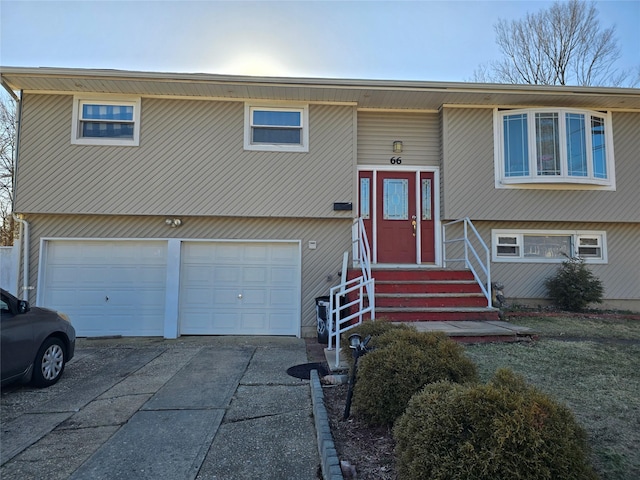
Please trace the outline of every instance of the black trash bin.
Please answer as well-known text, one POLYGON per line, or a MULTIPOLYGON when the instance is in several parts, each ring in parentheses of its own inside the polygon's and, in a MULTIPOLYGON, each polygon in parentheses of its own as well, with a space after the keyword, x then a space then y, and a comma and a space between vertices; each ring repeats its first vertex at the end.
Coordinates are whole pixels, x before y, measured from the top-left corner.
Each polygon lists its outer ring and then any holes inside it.
POLYGON ((317 339, 318 343, 328 344, 328 334, 329 336, 328 327, 329 329, 328 321, 329 315, 328 315, 330 304, 330 297, 328 296, 315 297, 316 306, 317 328, 317 339))
MULTIPOLYGON (((328 344, 329 329, 329 325, 328 321, 329 317, 330 300, 329 296, 315 297, 317 320, 317 333, 318 343, 328 344)), ((338 302, 340 306, 344 306, 347 302, 346 295, 337 296, 337 294, 335 301, 338 302)), ((342 319, 349 315, 348 309, 342 309, 340 312, 340 318, 342 319)), ((334 323, 335 325, 335 318, 334 323)))

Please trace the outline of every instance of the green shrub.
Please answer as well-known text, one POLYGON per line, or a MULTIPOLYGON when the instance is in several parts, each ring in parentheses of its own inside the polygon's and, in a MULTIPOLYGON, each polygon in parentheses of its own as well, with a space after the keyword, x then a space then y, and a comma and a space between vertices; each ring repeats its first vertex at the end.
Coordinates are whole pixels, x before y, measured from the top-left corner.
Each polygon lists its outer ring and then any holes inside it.
POLYGON ((455 382, 477 381, 477 371, 474 363, 465 356, 462 347, 442 333, 432 333, 418 332, 412 329, 391 330, 378 337, 375 349, 360 359, 353 395, 353 410, 366 422, 373 425, 391 425, 404 411, 411 396, 429 383, 444 380, 455 382))
POLYGON ((368 344, 368 348, 375 348, 378 342, 378 338, 382 335, 390 331, 407 330, 415 330, 414 328, 400 323, 393 323, 383 318, 372 321, 365 321, 358 326, 342 334, 341 339, 341 348, 342 358, 348 361, 350 368, 353 368, 353 362, 352 351, 349 346, 348 337, 353 334, 360 334, 363 340, 371 334, 371 338, 368 344))
POLYGON ((597 479, 596 475, 588 462, 589 453, 586 434, 568 409, 525 383, 523 379, 507 370, 499 370, 490 384, 462 385, 443 382, 429 385, 411 399, 405 413, 398 420, 394 429, 399 480, 426 478, 433 480, 551 480, 555 479, 572 480, 597 479))
POLYGON ((547 292, 553 303, 561 308, 571 311, 578 311, 582 310, 590 303, 601 303, 603 295, 603 287, 601 282, 586 266, 583 259, 579 258, 571 258, 563 262, 554 276, 550 277, 545 280, 545 285, 547 292))

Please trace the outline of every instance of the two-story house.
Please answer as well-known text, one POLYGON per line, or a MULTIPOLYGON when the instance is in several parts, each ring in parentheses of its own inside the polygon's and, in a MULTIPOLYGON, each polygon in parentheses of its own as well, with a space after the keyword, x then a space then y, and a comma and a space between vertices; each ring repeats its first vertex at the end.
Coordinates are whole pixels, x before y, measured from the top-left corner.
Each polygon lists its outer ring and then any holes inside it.
POLYGON ((315 299, 338 283, 344 253, 353 250, 354 219, 362 218, 369 238, 373 268, 429 272, 445 267, 445 223, 468 217, 488 247, 491 278, 503 284, 510 302, 535 305, 545 300, 544 281, 568 255, 583 257, 605 286, 605 306, 640 310, 640 89, 292 78, 272 78, 101 70, 3 67, 0 72, 3 87, 19 94, 19 139, 14 210, 21 220, 21 286, 32 302, 68 312, 80 336, 139 335, 174 337, 187 334, 237 334, 312 335, 315 329, 315 299))

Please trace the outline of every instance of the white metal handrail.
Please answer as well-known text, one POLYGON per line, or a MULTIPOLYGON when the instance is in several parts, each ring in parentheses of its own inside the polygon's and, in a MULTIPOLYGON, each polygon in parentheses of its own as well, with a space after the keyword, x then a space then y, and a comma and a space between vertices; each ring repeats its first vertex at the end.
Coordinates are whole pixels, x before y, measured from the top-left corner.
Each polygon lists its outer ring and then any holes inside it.
POLYGON ((339 366, 340 338, 341 334, 361 324, 363 319, 364 314, 373 312, 373 301, 365 301, 365 290, 373 289, 373 285, 374 279, 364 280, 364 277, 360 276, 336 286, 330 289, 330 307, 329 309, 330 315, 328 323, 329 327, 329 351, 332 347, 332 336, 335 336, 335 367, 339 366), (354 313, 349 313, 354 306, 354 313), (350 297, 355 299, 350 301, 350 297))
POLYGON ((492 307, 491 293, 490 256, 490 251, 486 244, 469 218, 465 217, 442 225, 443 249, 443 265, 446 269, 447 262, 464 262, 465 266, 472 272, 476 281, 480 287, 487 300, 487 307, 492 307), (447 245, 463 242, 464 257, 460 258, 447 258, 447 245), (450 239, 446 239, 447 227, 461 223, 463 224, 463 236, 450 239), (474 234, 476 241, 482 249, 484 254, 484 263, 481 256, 473 245, 469 237, 470 232, 474 234), (477 263, 479 268, 475 268, 474 263, 477 263), (470 258, 470 252, 473 256, 470 258))
POLYGON ((371 270, 371 259, 370 246, 362 217, 360 217, 356 220, 358 233, 356 244, 357 242, 358 249, 358 259, 364 279, 368 286, 367 289, 367 293, 370 303, 373 307, 371 313, 371 319, 375 320, 374 291, 374 282, 368 283, 367 282, 372 279, 371 270))
MULTIPOLYGON (((331 350, 333 346, 333 337, 335 337, 336 360, 335 367, 339 366, 340 340, 341 334, 361 324, 365 313, 369 313, 371 320, 375 320, 375 281, 371 275, 370 247, 362 218, 354 220, 354 255, 360 264, 362 276, 347 281, 347 272, 343 270, 342 283, 330 289, 330 294, 328 318, 328 349, 331 350), (350 297, 356 299, 348 301, 350 297)), ((347 251, 345 257, 349 256, 347 251)))

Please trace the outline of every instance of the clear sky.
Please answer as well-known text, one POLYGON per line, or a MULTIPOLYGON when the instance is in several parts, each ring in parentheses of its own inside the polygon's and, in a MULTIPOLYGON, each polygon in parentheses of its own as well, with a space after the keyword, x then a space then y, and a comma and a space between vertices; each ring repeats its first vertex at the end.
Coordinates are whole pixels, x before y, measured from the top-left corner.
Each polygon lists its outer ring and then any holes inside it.
MULTIPOLYGON (((166 0, 144 1, 122 0, 98 1, 89 0, 63 1, 0 0, 0 64, 5 66, 99 68, 164 72, 193 72, 252 75, 443 81, 470 81, 478 65, 500 57, 493 28, 499 18, 511 20, 550 6, 551 2, 515 0, 495 1, 292 1, 214 1, 166 0)), ((640 0, 600 0, 596 5, 602 26, 615 26, 622 55, 617 67, 625 70, 640 65, 640 0)))

